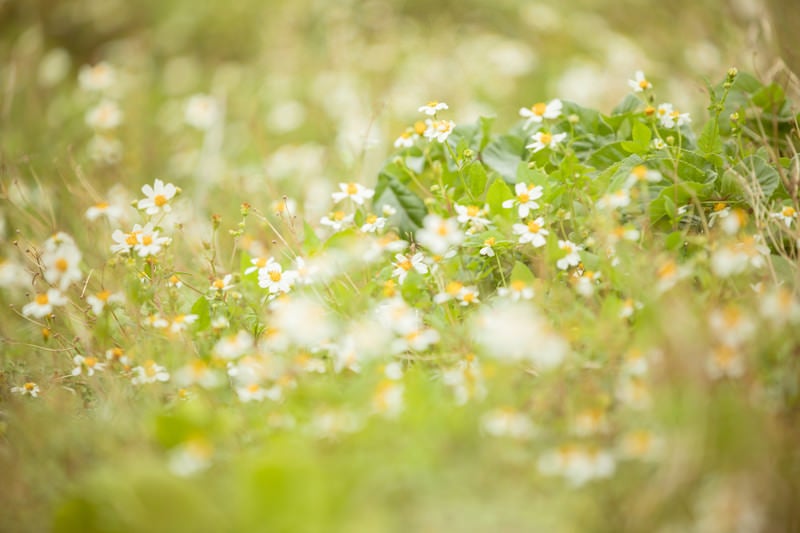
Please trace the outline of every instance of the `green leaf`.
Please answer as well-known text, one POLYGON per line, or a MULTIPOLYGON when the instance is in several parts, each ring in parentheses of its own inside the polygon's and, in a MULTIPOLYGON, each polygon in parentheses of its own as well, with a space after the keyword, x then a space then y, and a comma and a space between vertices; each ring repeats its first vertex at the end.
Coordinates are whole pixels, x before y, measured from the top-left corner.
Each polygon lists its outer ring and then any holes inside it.
POLYGON ((683 245, 685 237, 681 231, 676 231, 669 234, 665 239, 665 247, 669 250, 675 251, 679 249, 683 245))
POLYGON ((753 155, 744 159, 735 169, 748 181, 752 181, 753 177, 759 185, 762 193, 765 199, 770 199, 780 185, 780 176, 777 170, 765 159, 758 155, 753 155))
POLYGON ((609 192, 615 191, 621 188, 628 179, 632 171, 635 167, 643 164, 644 160, 638 155, 633 154, 611 166, 597 178, 598 184, 601 188, 604 183, 608 184, 605 190, 609 192))
POLYGON ((498 172, 508 183, 516 183, 517 169, 520 163, 525 161, 524 157, 525 153, 525 142, 522 138, 511 135, 503 135, 488 144, 481 154, 482 161, 489 167, 498 172))
POLYGON ((506 182, 500 179, 495 179, 490 186, 486 195, 486 200, 492 213, 499 214, 503 214, 510 210, 508 210, 502 207, 503 202, 514 197, 509 187, 506 182))
POLYGON ((205 331, 210 325, 211 320, 210 315, 210 308, 208 300, 203 296, 202 296, 196 300, 191 309, 191 313, 197 315, 198 319, 194 322, 194 327, 196 331, 205 331))
POLYGON ((316 234, 312 226, 306 221, 304 221, 304 227, 303 248, 307 255, 316 252, 320 247, 320 240, 316 234))
POLYGON ((641 105, 641 101, 638 97, 631 93, 630 92, 612 111, 612 115, 618 115, 630 113, 636 111, 641 105))
POLYGON ((491 131, 492 126, 495 120, 495 117, 480 117, 478 122, 480 127, 481 135, 479 150, 483 151, 490 141, 491 131))
POLYGON ((697 147, 703 155, 717 167, 721 167, 724 161, 720 155, 724 149, 720 137, 719 124, 716 118, 712 118, 704 127, 702 132, 697 142, 697 147))
POLYGON ((485 190, 488 179, 486 169, 478 162, 474 162, 466 167, 465 171, 467 183, 467 186, 472 196, 477 197, 481 196, 485 190))
POLYGON ((591 154, 587 160, 587 164, 599 169, 605 169, 618 162, 628 157, 629 153, 623 147, 622 142, 614 142, 605 145, 591 154))
POLYGON ((396 165, 391 164, 386 166, 379 176, 373 199, 373 206, 379 210, 384 205, 389 205, 397 211, 390 219, 390 223, 397 226, 401 234, 414 233, 422 224, 422 220, 427 215, 427 210, 422 199, 415 194, 391 172, 396 165))
POLYGON ((658 196, 650 203, 649 210, 650 220, 655 223, 666 217, 674 224, 678 219, 678 208, 689 203, 693 197, 703 200, 711 187, 700 183, 690 182, 685 182, 663 188, 658 196))
POLYGON ((515 263, 510 275, 510 281, 512 282, 519 281, 523 282, 527 285, 534 285, 535 277, 531 270, 526 265, 519 261, 515 261, 515 263))

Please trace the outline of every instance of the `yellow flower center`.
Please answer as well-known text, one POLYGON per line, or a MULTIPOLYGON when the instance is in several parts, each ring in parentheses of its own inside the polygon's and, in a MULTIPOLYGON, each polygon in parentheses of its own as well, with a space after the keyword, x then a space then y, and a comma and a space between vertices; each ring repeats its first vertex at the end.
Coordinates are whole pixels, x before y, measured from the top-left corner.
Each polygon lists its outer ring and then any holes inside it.
POLYGON ((180 281, 177 275, 172 275, 169 279, 169 283, 173 285, 177 284, 180 281))
POLYGON ((48 304, 49 300, 48 295, 45 293, 41 294, 38 294, 35 299, 36 303, 39 305, 44 305, 48 304))
POLYGON ((107 301, 111 294, 111 292, 107 290, 104 290, 96 294, 97 299, 98 299, 103 302, 107 301))
POLYGON ((641 89, 643 89, 643 90, 648 88, 650 84, 649 83, 646 79, 641 79, 638 84, 641 89))
POLYGON ((366 221, 367 224, 374 224, 377 220, 377 216, 373 214, 374 215, 371 215, 367 216, 366 221))
POLYGON ((132 246, 136 245, 138 242, 137 234, 135 233, 129 233, 127 236, 125 241, 127 245, 132 246))
POLYGON ((95 208, 102 210, 104 210, 108 208, 109 207, 109 203, 107 202, 100 202, 95 205, 95 208))
POLYGON ((88 368, 92 368, 96 366, 98 362, 97 358, 93 357, 94 356, 91 356, 84 358, 84 362, 83 360, 84 365, 88 368))
POLYGON ((438 101, 431 101, 427 103, 427 107, 435 108, 439 103, 438 101))
POLYGON ((255 260, 255 266, 260 267, 258 268, 263 268, 266 264, 268 260, 267 259, 262 257, 255 260))
POLYGON ((468 292, 464 294, 463 299, 464 302, 471 303, 475 300, 475 293, 471 292, 468 292))
POLYGON ((723 202, 719 202, 717 203, 716 203, 713 209, 715 212, 719 212, 725 209, 726 208, 726 204, 723 202))
POLYGON ((111 350, 111 357, 116 360, 120 359, 123 356, 124 352, 121 348, 117 347, 116 347, 111 350))
POLYGON ((530 195, 526 192, 523 192, 518 194, 518 199, 519 203, 524 204, 530 201, 530 195))
POLYGON ((653 107, 648 105, 645 109, 643 113, 647 116, 652 116, 656 111, 657 110, 653 107))
POLYGON ((437 232, 440 236, 444 236, 448 235, 449 231, 446 224, 443 223, 438 226, 437 231, 437 232))
POLYGON ((457 295, 463 287, 463 283, 456 281, 451 281, 446 287, 445 292, 453 296, 457 295))
POLYGON ((260 387, 258 384, 254 383, 247 386, 247 391, 250 393, 255 393, 259 391, 260 387))
POLYGON ((269 272, 269 276, 272 281, 275 282, 279 282, 282 278, 282 274, 280 271, 274 270, 269 272))
POLYGON ((782 215, 785 217, 794 217, 796 213, 795 209, 789 206, 782 208, 782 215))
POLYGON ((541 226, 534 221, 529 221, 527 225, 529 233, 537 233, 541 230, 541 226))
POLYGON ((413 128, 415 133, 419 135, 423 135, 427 128, 426 124, 422 121, 417 121, 416 123, 415 121, 413 128))
POLYGON ((337 211, 332 214, 333 220, 338 221, 342 221, 345 217, 345 213, 342 211, 337 211))
POLYGON ((348 183, 347 186, 346 190, 348 195, 354 195, 358 193, 358 188, 357 184, 353 183, 348 183))
POLYGON ((158 373, 157 372, 154 360, 147 360, 144 365, 145 375, 150 378, 154 377, 158 373))
POLYGON ((167 199, 164 195, 155 195, 154 200, 153 200, 155 205, 159 207, 163 206, 163 205, 167 204, 168 200, 167 199))
POLYGON ((644 165, 637 165, 632 169, 631 174, 636 177, 640 181, 645 179, 647 174, 647 167, 644 165))
POLYGON ((174 317, 173 322, 179 324, 183 323, 185 320, 185 315, 181 314, 174 317))
POLYGON ((515 280, 510 283, 512 290, 519 292, 523 291, 526 287, 527 286, 525 282, 521 280, 515 280))
POLYGON ((410 271, 413 267, 413 265, 411 261, 407 259, 405 259, 405 260, 399 263, 398 262, 398 267, 401 268, 406 271, 410 271))
POLYGON ((721 368, 726 368, 730 366, 734 360, 736 355, 735 351, 731 347, 724 345, 722 345, 714 351, 714 359, 717 364, 721 368))
POLYGON ((212 284, 214 288, 221 290, 225 287, 225 284, 223 280, 219 278, 218 278, 214 280, 212 284))
POLYGON ((143 245, 148 246, 152 244, 153 242, 153 237, 150 235, 144 235, 142 238, 142 244, 145 244, 143 245))
POLYGON ((486 239, 483 244, 486 246, 492 246, 495 244, 496 240, 494 237, 489 237, 491 238, 486 239))
POLYGON ((677 272, 677 264, 673 261, 669 261, 663 265, 659 268, 657 273, 658 277, 663 279, 668 278, 674 276, 677 272))
POLYGON ((531 111, 536 115, 540 117, 544 115, 547 109, 547 104, 543 102, 540 102, 535 104, 531 107, 531 111))
POLYGON ((467 207, 467 215, 471 217, 475 217, 479 215, 481 209, 477 206, 471 205, 467 207))
POLYGON ((29 392, 34 390, 36 388, 36 384, 32 382, 26 382, 23 386, 25 390, 29 392))
POLYGON ((384 282, 383 292, 384 296, 389 297, 393 297, 396 293, 395 286, 396 288, 396 283, 391 279, 384 282))
POLYGON ((55 266, 58 271, 62 272, 66 272, 67 268, 68 270, 69 265, 67 260, 63 258, 60 258, 55 261, 55 266))
POLYGON ((552 141, 552 135, 549 133, 542 133, 540 136, 540 142, 545 145, 549 145, 552 141))
POLYGON ((738 308, 732 307, 727 307, 723 312, 723 320, 726 326, 730 328, 735 327, 739 323, 741 318, 741 314, 738 308))

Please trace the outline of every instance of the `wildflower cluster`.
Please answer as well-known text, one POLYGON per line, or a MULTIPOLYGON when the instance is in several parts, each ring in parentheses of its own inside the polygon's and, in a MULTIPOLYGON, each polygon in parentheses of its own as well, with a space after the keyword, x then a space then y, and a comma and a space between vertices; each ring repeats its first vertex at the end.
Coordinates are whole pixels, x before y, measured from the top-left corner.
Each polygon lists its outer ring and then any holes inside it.
MULTIPOLYGON (((396 151, 375 179, 343 174, 328 191, 303 200, 264 194, 239 204, 239 221, 229 226, 227 215, 196 220, 178 185, 158 178, 144 180, 131 202, 124 191, 109 191, 109 199, 84 208, 93 235, 89 241, 59 231, 21 253, 34 294, 10 283, 2 285, 22 306, 16 319, 25 326, 16 343, 53 354, 52 369, 2 360, 15 410, 74 396, 103 416, 141 401, 156 461, 175 476, 204 478, 251 456, 287 453, 287 463, 307 452, 325 454, 365 438, 406 447, 405 432, 440 439, 446 452, 500 456, 491 463, 522 470, 534 486, 605 492, 611 483, 632 495, 654 470, 671 475, 676 499, 693 475, 725 480, 732 474, 686 446, 684 433, 724 438, 734 422, 721 419, 742 408, 753 419, 791 417, 797 400, 796 330, 800 317, 797 289, 797 188, 788 177, 794 164, 786 141, 771 152, 743 133, 748 124, 761 124, 767 107, 753 110, 755 81, 734 71, 712 92, 711 124, 695 135, 689 115, 656 100, 654 85, 639 71, 628 82, 631 92, 609 116, 557 98, 524 107, 509 134, 493 135, 488 120, 458 125, 441 117, 450 107, 435 100, 417 109, 424 116, 395 140, 396 151), (690 396, 708 413, 708 421, 681 403, 690 396)), ((184 121, 210 139, 225 125, 224 99, 197 94, 186 101, 184 121)), ((86 116, 96 135, 107 135, 122 123, 122 112, 107 99, 86 116)), ((80 70, 80 86, 98 94, 113 88, 116 70, 103 63, 80 70)), ((719 450, 724 464, 750 455, 746 444, 719 450)), ((710 482, 703 514, 729 494, 710 482)), ((257 476, 285 476, 280 466, 269 463, 257 476)), ((757 471, 761 462, 742 462, 742 471, 757 471)), ((748 496, 743 504, 759 509, 757 498, 748 496)))

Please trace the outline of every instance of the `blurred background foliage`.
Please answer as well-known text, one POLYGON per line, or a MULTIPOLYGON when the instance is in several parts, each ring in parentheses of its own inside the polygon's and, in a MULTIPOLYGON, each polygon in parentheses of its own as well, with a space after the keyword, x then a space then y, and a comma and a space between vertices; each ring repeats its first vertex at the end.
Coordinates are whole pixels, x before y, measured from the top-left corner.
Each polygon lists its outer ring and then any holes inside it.
MULTIPOLYGON (((475 120, 481 114, 498 115, 498 131, 518 120, 518 108, 557 96, 608 111, 628 92, 626 82, 638 68, 646 71, 661 97, 702 116, 707 102, 702 79, 721 80, 730 65, 770 77, 785 39, 771 37, 764 4, 757 0, 643 0, 534 2, 521 0, 363 1, 294 0, 210 2, 191 0, 0 0, 0 162, 4 187, 16 179, 27 194, 28 218, 3 205, 4 240, 13 227, 41 237, 58 228, 80 234, 82 210, 98 200, 92 194, 121 182, 133 190, 157 177, 176 182, 202 201, 193 207, 233 215, 243 198, 262 206, 284 194, 300 199, 309 218, 330 207, 325 182, 348 180, 372 183, 397 134, 419 117, 416 107, 431 99, 446 100, 456 122, 475 120), (79 67, 106 59, 121 73, 115 94, 127 117, 117 133, 124 147, 122 161, 112 165, 94 164, 84 150, 92 135, 83 118, 91 102, 75 85, 79 67), (227 125, 215 151, 197 147, 206 142, 182 123, 185 100, 194 93, 210 93, 224 103, 227 125)), ((739 467, 764 474, 740 484, 753 494, 767 493, 783 472, 798 471, 798 464, 775 464, 769 454, 798 439, 773 427, 731 393, 705 397, 688 386, 658 404, 657 419, 681 442, 673 461, 659 470, 655 482, 644 481, 651 472, 639 471, 604 493, 552 494, 519 474, 531 459, 523 445, 490 442, 479 447, 474 433, 479 413, 455 410, 420 375, 410 377, 414 401, 407 427, 378 423, 338 443, 314 443, 263 425, 264 414, 256 407, 227 409, 225 420, 209 405, 176 410, 164 421, 161 397, 124 397, 111 380, 103 385, 116 410, 92 402, 92 391, 61 392, 44 407, 9 408, 0 420, 2 438, 26 454, 24 463, 3 452, 4 477, 15 480, 0 491, 6 523, 13 530, 47 530, 54 501, 62 501, 57 520, 62 530, 132 531, 325 530, 360 531, 478 531, 507 522, 507 532, 522 524, 539 524, 543 530, 581 531, 602 522, 612 531, 642 531, 649 518, 660 517, 677 531, 698 504, 690 487, 714 496, 718 480, 736 480, 739 467), (197 483, 168 476, 154 459, 158 450, 207 429, 235 459, 208 475, 217 482, 197 483), (707 462, 718 468, 719 478, 702 478, 692 466, 707 462), (576 517, 572 529, 556 529, 553 516, 576 517), (630 492, 641 494, 636 506, 628 507, 630 492), (275 434, 253 448, 262 432, 275 434), (81 481, 65 500, 64 488, 81 481), (91 405, 92 415, 74 415, 91 405), (393 507, 391 517, 379 505, 393 507)), ((695 295, 686 292, 662 316, 696 316, 695 295)), ((366 391, 343 391, 329 381, 324 396, 368 399, 366 391)), ((693 361, 700 358, 690 333, 674 351, 693 361)), ((43 375, 54 365, 38 356, 24 358, 30 372, 43 375)), ((798 8, 771 4, 785 22, 798 8)), ((203 226, 191 231, 206 236, 211 232, 203 226)))
POLYGON ((608 112, 627 92, 626 81, 640 68, 654 81, 660 98, 669 98, 679 109, 705 114, 704 79, 719 80, 730 65, 768 77, 777 60, 775 40, 771 37, 761 0, 680 0, 663 4, 644 0, 539 2, 513 0, 419 1, 241 1, 224 3, 181 0, 27 0, 0 0, 0 80, 3 104, 0 110, 0 158, 28 181, 56 161, 56 174, 70 175, 75 162, 84 163, 91 134, 82 120, 90 101, 74 84, 79 67, 106 59, 120 71, 112 97, 120 102, 127 119, 117 134, 125 149, 121 165, 96 170, 93 180, 102 188, 140 176, 166 176, 200 182, 199 203, 223 177, 239 177, 245 191, 258 193, 264 178, 293 178, 279 192, 302 197, 304 191, 291 183, 329 182, 344 175, 371 184, 394 139, 417 117, 416 108, 431 99, 448 101, 455 122, 472 122, 480 115, 496 115, 500 130, 518 120, 517 109, 555 96, 608 112), (196 133, 186 132, 182 115, 185 100, 194 93, 210 93, 223 103, 226 125, 212 156, 202 156, 196 133))

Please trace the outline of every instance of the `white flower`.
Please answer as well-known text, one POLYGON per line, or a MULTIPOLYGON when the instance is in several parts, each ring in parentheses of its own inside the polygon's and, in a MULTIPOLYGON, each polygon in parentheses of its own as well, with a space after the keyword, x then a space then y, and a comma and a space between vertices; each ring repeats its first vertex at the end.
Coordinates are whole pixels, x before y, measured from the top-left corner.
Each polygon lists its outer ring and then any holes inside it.
POLYGON ((800 305, 792 292, 788 289, 784 287, 778 287, 766 294, 761 298, 760 311, 762 316, 769 321, 776 325, 782 325, 788 322, 794 323, 800 321, 800 305))
POLYGON ((618 454, 622 457, 628 459, 636 459, 650 461, 657 459, 661 456, 664 448, 664 443, 663 439, 652 432, 644 429, 639 429, 630 431, 622 435, 618 449, 618 454))
POLYGON ((171 322, 170 327, 170 331, 173 333, 178 333, 187 329, 187 327, 197 321, 199 315, 193 314, 179 314, 174 317, 171 322))
POLYGON ((722 343, 732 347, 739 346, 749 340, 756 330, 756 324, 736 306, 730 305, 722 309, 715 309, 709 316, 709 323, 712 331, 722 343))
POLYGON ((104 370, 106 364, 98 361, 97 357, 89 356, 85 357, 81 355, 75 355, 73 358, 73 362, 75 366, 71 373, 72 376, 76 376, 80 375, 85 371, 86 375, 92 377, 95 372, 104 370))
POLYGON ((486 209, 473 205, 463 206, 456 203, 454 207, 457 214, 457 219, 459 223, 464 224, 470 223, 481 227, 490 224, 489 220, 483 217, 486 213, 486 209))
POLYGON ((537 466, 542 475, 562 476, 572 485, 578 487, 592 480, 611 477, 616 469, 616 463, 612 454, 608 452, 593 448, 588 449, 574 445, 564 445, 556 449, 548 452, 540 456, 537 466))
POLYGON ((460 291, 456 294, 456 298, 461 306, 467 306, 471 304, 476 304, 480 303, 478 298, 479 294, 477 288, 473 286, 469 286, 465 287, 462 287, 460 291))
POLYGON ((85 64, 80 68, 78 76, 78 81, 81 88, 86 91, 95 92, 104 91, 112 87, 116 80, 116 73, 114 67, 104 61, 91 66, 85 64))
POLYGON ((558 99, 552 99, 549 103, 539 102, 528 108, 521 108, 519 111, 520 116, 528 119, 526 125, 533 123, 539 123, 543 121, 543 119, 556 119, 561 115, 563 106, 562 102, 558 99))
POLYGON ((35 318, 42 318, 52 313, 54 306, 62 306, 67 304, 68 300, 58 289, 51 288, 45 293, 40 293, 36 295, 34 301, 25 305, 22 310, 23 315, 28 316, 32 316, 35 318))
POLYGON ((27 382, 20 386, 15 386, 10 389, 12 393, 17 394, 24 395, 22 396, 28 395, 35 398, 40 394, 40 389, 37 383, 31 382, 27 382))
POLYGON ((213 449, 209 443, 203 438, 194 438, 186 442, 171 449, 169 454, 168 465, 169 470, 175 475, 183 477, 188 477, 210 468, 213 449))
POLYGON ((667 128, 680 127, 691 123, 691 119, 689 113, 681 113, 673 108, 672 104, 669 103, 659 104, 656 114, 662 127, 667 128))
POLYGON ((394 268, 392 276, 398 278, 398 282, 402 284, 404 282, 409 271, 414 270, 420 274, 425 274, 429 271, 428 267, 424 262, 424 258, 423 254, 418 252, 409 257, 402 254, 396 254, 393 266, 394 268))
POLYGON ((94 135, 87 145, 87 151, 91 159, 101 164, 112 165, 119 163, 122 157, 123 149, 123 145, 118 139, 104 135, 94 135))
POLYGON ((250 351, 254 348, 254 341, 252 336, 244 330, 240 330, 236 334, 230 335, 219 340, 214 347, 213 352, 217 357, 230 360, 238 358, 250 351))
POLYGON ((216 99, 212 96, 201 94, 191 96, 186 104, 185 111, 185 119, 186 123, 200 130, 209 130, 216 124, 220 117, 220 108, 216 99))
POLYGON ((428 328, 419 328, 407 332, 397 339, 392 344, 392 351, 395 353, 401 353, 409 350, 421 352, 426 350, 433 344, 439 342, 440 338, 438 331, 428 328))
POLYGON ((418 108, 418 111, 425 114, 429 116, 435 116, 439 110, 447 110, 448 106, 445 102, 432 101, 418 108))
POLYGON ((426 128, 423 134, 424 137, 429 140, 436 140, 441 143, 444 143, 452 132, 455 127, 455 123, 453 121, 445 120, 434 120, 428 119, 424 122, 426 123, 426 128))
POLYGON ((101 216, 106 216, 109 221, 117 221, 122 217, 123 213, 122 206, 110 204, 107 202, 100 202, 88 208, 85 214, 86 218, 90 221, 94 221, 101 216))
POLYGON ((346 225, 350 224, 354 219, 354 214, 347 215, 342 211, 335 211, 326 216, 322 217, 320 221, 320 224, 330 227, 335 231, 339 231, 346 225))
POLYGON ((619 313, 619 318, 628 318, 633 316, 634 312, 643 308, 643 304, 631 298, 627 298, 623 303, 619 313))
POLYGON ((648 89, 652 89, 652 85, 645 77, 643 71, 639 70, 635 72, 635 76, 633 80, 628 80, 628 84, 631 89, 635 92, 642 92, 648 89))
POLYGON ((566 270, 571 266, 574 267, 578 265, 581 259, 578 252, 583 248, 575 244, 568 240, 558 240, 558 248, 567 254, 565 256, 557 260, 557 269, 566 270))
POLYGON ((493 247, 496 243, 496 239, 494 237, 490 237, 483 242, 483 247, 479 250, 479 254, 483 256, 490 257, 495 257, 495 252, 493 247))
POLYGON ((270 258, 266 265, 258 271, 258 283, 260 287, 268 289, 270 294, 287 293, 291 290, 298 277, 297 272, 292 270, 283 271, 282 266, 273 259, 275 258, 270 258))
POLYGON ((596 205, 598 209, 614 209, 628 206, 631 200, 629 191, 625 188, 622 188, 610 193, 607 193, 597 201, 596 205))
POLYGON ((434 214, 428 214, 423 221, 423 227, 417 233, 417 241, 435 254, 442 255, 452 246, 457 246, 461 244, 464 239, 464 234, 459 228, 457 219, 453 218, 445 219, 438 215, 434 214))
POLYGON ((745 371, 744 359, 741 353, 735 347, 725 344, 721 344, 713 349, 706 360, 706 372, 711 379, 718 380, 726 377, 731 378, 738 378, 744 375, 745 371))
POLYGON ((137 366, 132 369, 134 376, 131 381, 134 385, 147 384, 158 382, 166 382, 170 379, 170 375, 163 366, 159 365, 152 360, 148 360, 143 365, 137 366))
POLYGON ((542 197, 543 193, 543 187, 532 184, 519 183, 515 184, 515 198, 504 201, 502 207, 507 209, 517 205, 518 207, 518 214, 520 218, 524 218, 528 216, 529 212, 539 208, 539 204, 534 201, 542 197))
POLYGON ((569 346, 530 304, 522 302, 510 302, 506 300, 491 306, 483 307, 473 320, 470 331, 474 339, 484 350, 487 355, 501 361, 512 362, 527 361, 542 369, 548 369, 559 365, 567 355, 569 346))
POLYGON ((116 244, 111 245, 110 250, 115 253, 130 253, 139 242, 139 235, 142 231, 142 226, 136 223, 130 232, 126 233, 119 229, 116 230, 112 233, 111 238, 116 244))
POLYGON ((519 241, 520 244, 530 243, 536 248, 544 246, 547 243, 545 238, 549 233, 549 231, 543 228, 544 222, 543 217, 539 217, 534 220, 530 221, 525 224, 514 224, 512 228, 514 233, 520 236, 519 241))
POLYGON ((609 429, 609 425, 605 410, 598 408, 590 408, 579 412, 572 421, 571 428, 572 433, 578 436, 583 437, 599 434, 607 433, 609 429))
POLYGON ((229 290, 233 287, 233 278, 232 274, 227 274, 221 278, 217 278, 212 281, 210 287, 210 291, 216 291, 225 292, 229 290))
POLYGON ((269 388, 265 388, 257 383, 251 383, 245 386, 236 388, 236 393, 241 402, 260 401, 267 399, 275 401, 281 400, 283 396, 283 391, 279 385, 274 385, 269 388))
MULTIPOLYGON (((141 257, 153 256, 159 253, 164 245, 168 245, 172 240, 168 237, 159 237, 159 230, 154 229, 152 223, 148 223, 136 233, 137 243, 133 246, 133 250, 141 257)), ((135 225, 134 230, 137 230, 135 225)))
POLYGON ((162 180, 156 179, 152 187, 148 184, 144 185, 141 189, 146 198, 138 201, 137 208, 145 210, 146 214, 153 215, 163 212, 170 212, 171 208, 169 201, 177 194, 177 187, 170 183, 165 184, 162 180))
POLYGON ((89 295, 87 298, 87 302, 91 307, 93 313, 97 316, 99 316, 107 305, 114 303, 120 303, 124 302, 124 296, 120 293, 113 293, 107 290, 103 290, 95 294, 89 295))
POLYGON ((158 313, 155 313, 150 315, 144 320, 144 324, 151 327, 158 329, 164 329, 170 326, 169 322, 158 313))
POLYGON ((108 130, 116 128, 122 123, 123 113, 116 102, 109 100, 105 100, 87 112, 85 116, 85 121, 87 125, 96 130, 108 130))
POLYGON ((340 191, 332 193, 333 202, 340 202, 346 198, 350 198, 354 202, 362 206, 366 199, 372 198, 374 194, 374 190, 365 187, 360 184, 352 182, 348 183, 339 183, 340 191))
POLYGON ((41 262, 44 269, 44 277, 47 282, 53 285, 57 285, 61 290, 66 290, 71 284, 82 280, 82 275, 79 264, 83 256, 73 240, 69 235, 59 232, 44 242, 44 250, 41 256, 41 262))
POLYGON ((655 183, 661 180, 662 176, 659 171, 650 169, 644 165, 636 165, 631 171, 628 178, 625 183, 625 188, 630 188, 639 183, 655 183))
POLYGON ((434 303, 440 304, 457 298, 458 296, 464 288, 463 282, 455 281, 451 281, 445 286, 445 290, 434 297, 434 303))
POLYGON ((592 296, 599 279, 601 277, 601 273, 587 270, 582 272, 575 272, 574 274, 575 290, 581 295, 588 298, 592 296))
POLYGON ((495 437, 508 437, 521 440, 531 438, 535 432, 535 427, 528 416, 509 408, 501 408, 485 413, 481 418, 481 426, 484 432, 495 437))
POLYGON ((412 147, 419 136, 413 128, 408 128, 395 140, 393 146, 396 148, 408 148, 412 147))
POLYGON ((780 220, 785 224, 787 228, 791 228, 792 224, 797 217, 797 212, 793 207, 789 206, 785 206, 778 212, 769 214, 772 218, 776 218, 780 220))
POLYGON ((526 148, 533 150, 534 153, 546 148, 555 149, 559 143, 566 139, 567 135, 566 133, 561 133, 553 134, 546 132, 538 131, 532 135, 533 142, 527 145, 526 148))
POLYGON ((497 294, 502 297, 509 297, 512 301, 529 300, 533 298, 534 294, 534 290, 525 282, 521 280, 515 280, 510 283, 508 287, 501 287, 497 289, 497 294))
POLYGON ((373 412, 380 414, 389 418, 396 418, 404 410, 404 385, 390 380, 383 380, 378 386, 372 398, 372 406, 373 412))
POLYGON ((386 223, 387 219, 383 217, 378 217, 373 214, 369 214, 366 218, 363 224, 360 229, 363 232, 368 233, 372 233, 376 232, 381 229, 383 229, 386 223))

